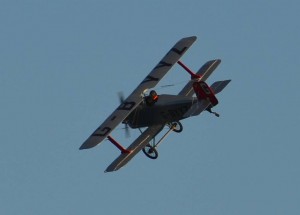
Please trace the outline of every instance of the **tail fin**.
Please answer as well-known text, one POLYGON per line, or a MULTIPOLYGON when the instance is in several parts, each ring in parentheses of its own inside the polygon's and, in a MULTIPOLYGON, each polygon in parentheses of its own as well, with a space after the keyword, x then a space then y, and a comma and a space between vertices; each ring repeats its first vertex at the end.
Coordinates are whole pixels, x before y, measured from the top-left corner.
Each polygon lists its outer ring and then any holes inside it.
POLYGON ((218 81, 213 83, 210 88, 213 90, 214 94, 218 94, 219 93, 228 85, 231 80, 227 80, 223 81, 218 81))

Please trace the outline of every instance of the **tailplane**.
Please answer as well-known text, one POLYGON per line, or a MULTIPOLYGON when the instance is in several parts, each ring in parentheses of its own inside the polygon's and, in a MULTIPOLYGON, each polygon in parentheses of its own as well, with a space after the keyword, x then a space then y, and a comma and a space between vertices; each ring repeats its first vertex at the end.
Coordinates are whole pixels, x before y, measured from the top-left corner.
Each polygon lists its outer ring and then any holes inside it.
POLYGON ((225 80, 223 81, 218 81, 213 83, 210 87, 211 89, 214 93, 214 94, 218 94, 219 93, 228 85, 231 80, 225 80))

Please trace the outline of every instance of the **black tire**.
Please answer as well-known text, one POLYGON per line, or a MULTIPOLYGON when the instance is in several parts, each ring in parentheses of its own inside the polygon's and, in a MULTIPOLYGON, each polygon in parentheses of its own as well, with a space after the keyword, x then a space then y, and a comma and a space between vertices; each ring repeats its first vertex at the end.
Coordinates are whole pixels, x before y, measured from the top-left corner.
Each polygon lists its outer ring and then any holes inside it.
POLYGON ((179 122, 175 122, 171 124, 172 127, 175 123, 176 124, 175 128, 172 130, 177 133, 178 133, 182 132, 183 128, 182 124, 178 121, 179 122))
POLYGON ((153 159, 157 159, 158 157, 158 153, 156 149, 154 148, 156 147, 154 147, 149 144, 147 144, 142 150, 143 152, 148 158, 153 159))

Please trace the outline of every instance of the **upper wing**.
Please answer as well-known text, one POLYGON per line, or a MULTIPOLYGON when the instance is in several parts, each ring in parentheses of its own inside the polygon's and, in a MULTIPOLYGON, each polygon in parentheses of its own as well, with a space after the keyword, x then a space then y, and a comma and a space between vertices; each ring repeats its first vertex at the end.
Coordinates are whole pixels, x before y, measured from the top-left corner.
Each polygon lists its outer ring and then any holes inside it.
MULTIPOLYGON (((201 76, 201 81, 205 81, 212 73, 217 67, 221 62, 220 58, 215 60, 212 60, 207 62, 200 68, 196 74, 201 76)), ((181 95, 190 97, 194 94, 193 87, 192 88, 193 81, 189 81, 186 85, 181 91, 178 95, 181 95)))
POLYGON ((139 85, 127 99, 105 120, 103 124, 99 126, 85 142, 81 145, 80 149, 86 149, 91 148, 95 146, 105 139, 115 127, 125 119, 142 101, 142 93, 147 89, 155 87, 157 84, 171 68, 180 58, 195 41, 197 38, 194 36, 190 37, 184 38, 177 42, 163 58, 154 68, 149 74, 139 85))
POLYGON ((125 165, 142 149, 148 144, 150 140, 154 137, 163 129, 165 125, 155 125, 157 126, 152 126, 148 128, 126 149, 130 151, 130 153, 124 153, 122 154, 111 163, 107 168, 105 172, 110 172, 115 171, 119 169, 125 165))

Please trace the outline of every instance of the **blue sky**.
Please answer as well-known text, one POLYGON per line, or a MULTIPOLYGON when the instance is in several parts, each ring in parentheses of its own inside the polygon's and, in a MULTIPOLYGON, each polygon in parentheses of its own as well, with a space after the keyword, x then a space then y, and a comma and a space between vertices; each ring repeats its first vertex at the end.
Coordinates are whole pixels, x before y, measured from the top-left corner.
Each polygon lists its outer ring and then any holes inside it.
MULTIPOLYGON (((299 1, 195 1, 24 1, 3 1, 0 8, 0 93, 1 103, 0 120, 1 140, 0 161, 0 214, 10 215, 19 214, 150 214, 154 213, 161 214, 299 214, 300 180, 299 112, 300 98, 299 94, 300 42, 299 1), (233 79, 227 88, 218 96, 220 104, 214 109, 222 115, 219 119, 207 113, 183 121, 184 132, 171 135, 159 148, 160 157, 154 161, 147 159, 141 152, 124 168, 117 172, 109 174, 103 172, 120 152, 107 142, 90 150, 78 151, 80 145, 118 105, 117 93, 122 90, 127 96, 177 41, 183 37, 193 35, 199 38, 182 59, 191 69, 196 70, 208 60, 220 58, 222 63, 208 80, 210 84, 218 80, 233 79)), ((178 93, 190 77, 177 65, 166 75, 161 84, 176 84, 169 88, 156 87, 158 93, 178 93)), ((130 140, 126 138, 121 126, 112 135, 127 147, 139 133, 133 130, 130 140)))

